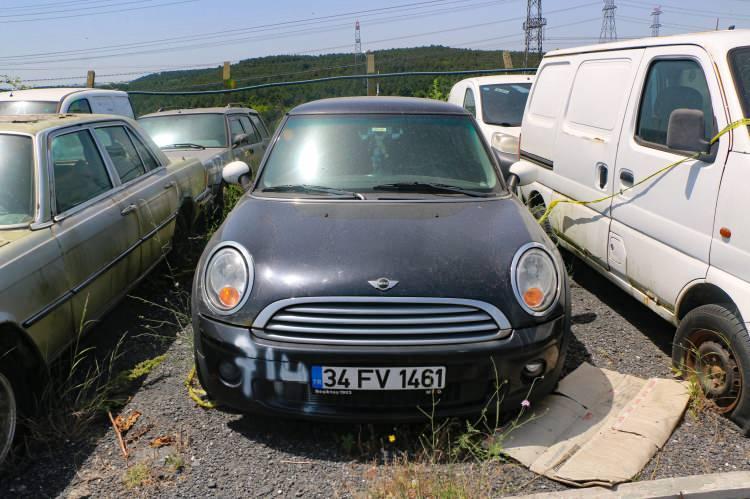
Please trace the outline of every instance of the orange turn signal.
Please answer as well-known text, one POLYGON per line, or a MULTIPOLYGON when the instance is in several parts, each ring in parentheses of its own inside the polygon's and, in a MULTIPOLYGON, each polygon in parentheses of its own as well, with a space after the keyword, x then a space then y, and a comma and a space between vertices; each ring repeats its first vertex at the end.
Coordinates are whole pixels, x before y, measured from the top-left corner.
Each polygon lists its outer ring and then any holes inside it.
POLYGON ((544 294, 542 290, 536 287, 532 287, 525 291, 523 295, 524 302, 530 307, 534 308, 538 306, 543 302, 544 298, 544 294))
POLYGON ((232 308, 236 306, 239 302, 240 298, 240 294, 238 290, 232 287, 227 286, 222 288, 219 292, 218 298, 222 305, 223 305, 227 308, 232 308))

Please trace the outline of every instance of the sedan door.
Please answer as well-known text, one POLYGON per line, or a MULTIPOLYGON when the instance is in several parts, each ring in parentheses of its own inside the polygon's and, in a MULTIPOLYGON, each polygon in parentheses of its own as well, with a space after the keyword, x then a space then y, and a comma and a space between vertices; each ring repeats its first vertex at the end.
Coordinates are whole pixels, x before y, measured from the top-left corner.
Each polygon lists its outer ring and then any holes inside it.
POLYGON ((54 218, 52 232, 60 245, 69 288, 72 294, 72 309, 76 328, 80 330, 105 313, 114 302, 113 277, 127 256, 131 242, 124 236, 121 209, 111 196, 117 180, 108 168, 88 128, 65 130, 54 134, 49 140, 49 174, 51 178, 54 218))

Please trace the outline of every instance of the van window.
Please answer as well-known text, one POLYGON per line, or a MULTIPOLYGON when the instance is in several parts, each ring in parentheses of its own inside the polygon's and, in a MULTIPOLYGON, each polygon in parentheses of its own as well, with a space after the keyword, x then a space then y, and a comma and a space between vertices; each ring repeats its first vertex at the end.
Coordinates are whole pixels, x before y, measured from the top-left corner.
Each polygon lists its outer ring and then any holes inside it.
POLYGON ((573 123, 609 131, 613 130, 618 122, 618 116, 627 97, 630 80, 629 75, 631 71, 631 61, 623 59, 617 60, 593 60, 583 62, 579 67, 575 77, 567 112, 567 120, 573 123))
POLYGON ((665 146, 669 119, 672 112, 677 109, 694 109, 703 111, 705 116, 705 138, 710 140, 715 134, 715 123, 708 86, 702 68, 696 61, 687 59, 683 60, 658 60, 651 65, 646 80, 643 95, 640 105, 636 137, 650 143, 665 146))
POLYGON ((249 116, 253 124, 260 133, 264 139, 269 137, 269 133, 265 125, 258 115, 250 114, 249 116))
POLYGON ((531 101, 528 113, 548 118, 555 119, 560 115, 562 107, 562 103, 565 98, 564 92, 569 88, 570 72, 570 65, 567 63, 556 63, 544 65, 538 76, 532 91, 531 101))
POLYGON ((482 113, 482 118, 485 124, 504 126, 521 126, 524 111, 529 92, 531 87, 531 83, 515 83, 513 84, 500 84, 484 85, 480 86, 482 113))
POLYGON ((739 97, 743 107, 744 116, 750 117, 750 47, 744 47, 733 50, 730 54, 730 61, 739 97))
POLYGON ((476 107, 474 95, 472 88, 467 88, 464 98, 463 107, 467 110, 473 115, 476 116, 476 107))
POLYGON ((146 170, 133 144, 124 127, 120 126, 113 126, 111 127, 97 128, 94 132, 97 138, 103 146, 115 167, 123 184, 128 182, 144 174, 146 170))
POLYGON ((93 139, 88 131, 83 130, 55 137, 52 142, 51 149, 54 177, 56 208, 58 213, 62 213, 103 193, 112 188, 112 184, 103 161, 93 139))
POLYGON ((69 107, 67 112, 72 113, 80 113, 91 114, 92 112, 91 108, 87 99, 83 98, 75 101, 71 103, 69 107))

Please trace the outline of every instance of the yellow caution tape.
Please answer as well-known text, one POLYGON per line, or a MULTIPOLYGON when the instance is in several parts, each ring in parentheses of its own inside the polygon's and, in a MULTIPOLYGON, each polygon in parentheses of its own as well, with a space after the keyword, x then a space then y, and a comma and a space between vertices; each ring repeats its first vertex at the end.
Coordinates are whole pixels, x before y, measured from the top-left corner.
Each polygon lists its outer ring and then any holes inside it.
MULTIPOLYGON (((683 158, 666 166, 661 169, 656 171, 639 181, 628 187, 621 189, 613 194, 596 199, 587 201, 583 201, 571 199, 560 199, 552 201, 538 221, 540 225, 546 221, 552 211, 558 204, 565 203, 580 205, 587 205, 594 204, 608 200, 629 190, 639 186, 652 179, 688 161, 700 158, 701 152, 696 154, 683 158)), ((742 126, 750 126, 750 119, 744 118, 730 124, 719 132, 711 139, 710 144, 714 144, 719 138, 732 130, 742 126)))
POLYGON ((212 409, 216 407, 215 403, 207 399, 207 392, 202 389, 194 387, 194 382, 196 375, 196 368, 194 365, 188 376, 184 383, 190 397, 196 404, 205 409, 212 409))

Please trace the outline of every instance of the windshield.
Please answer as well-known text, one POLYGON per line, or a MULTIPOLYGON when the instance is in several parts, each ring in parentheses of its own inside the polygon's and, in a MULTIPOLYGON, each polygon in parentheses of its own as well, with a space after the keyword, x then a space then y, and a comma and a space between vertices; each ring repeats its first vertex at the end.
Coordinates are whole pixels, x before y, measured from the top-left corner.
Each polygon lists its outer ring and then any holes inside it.
POLYGON ((40 114, 53 114, 57 113, 58 102, 54 101, 0 101, 0 115, 17 115, 40 114))
POLYGON ((484 85, 480 86, 481 94, 482 117, 484 122, 488 124, 515 127, 521 126, 524 111, 531 85, 530 83, 518 83, 516 84, 506 84, 484 85))
POLYGON ((750 117, 750 46, 733 50, 730 55, 732 68, 736 82, 740 100, 742 103, 745 117, 750 117))
POLYGON ((383 191, 416 192, 445 196, 464 196, 461 189, 488 195, 503 192, 503 187, 472 120, 467 116, 437 115, 329 115, 325 116, 292 116, 287 120, 262 172, 256 191, 290 191, 289 186, 314 186, 316 192, 306 192, 310 195, 325 195, 320 188, 335 189, 358 193, 378 192, 378 197, 394 195, 383 191), (450 191, 445 186, 457 188, 450 191))
POLYGON ((32 139, 27 136, 0 134, 0 187, 0 226, 27 223, 33 220, 34 205, 33 186, 33 154, 32 139))
POLYGON ((140 118, 138 121, 149 134, 157 145, 162 148, 168 148, 175 145, 195 145, 205 147, 227 147, 228 143, 224 115, 220 114, 177 114, 161 116, 140 118))

